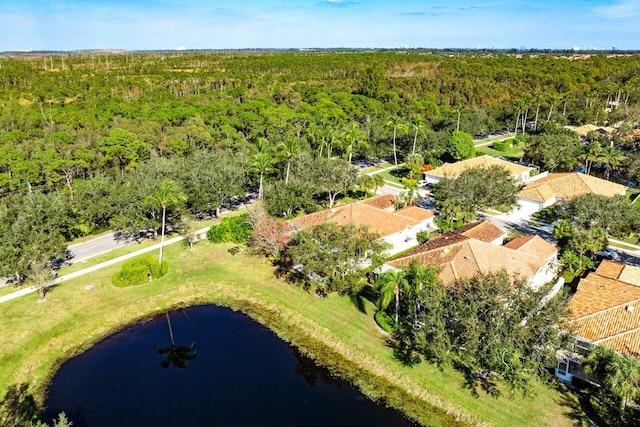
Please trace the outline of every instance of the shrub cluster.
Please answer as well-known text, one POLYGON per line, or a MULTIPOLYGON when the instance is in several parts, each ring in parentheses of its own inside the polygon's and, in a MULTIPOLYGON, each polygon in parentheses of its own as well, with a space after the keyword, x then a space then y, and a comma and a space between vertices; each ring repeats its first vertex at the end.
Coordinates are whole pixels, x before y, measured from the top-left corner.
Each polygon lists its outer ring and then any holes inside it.
POLYGON ((122 266, 121 270, 116 273, 112 278, 113 284, 119 287, 125 287, 135 285, 139 285, 147 282, 154 278, 162 277, 168 270, 168 264, 164 260, 161 267, 157 260, 149 255, 145 256, 137 257, 125 262, 122 266))
POLYGON ((511 147, 514 140, 512 139, 508 139, 510 140, 501 141, 497 141, 492 144, 493 149, 497 151, 504 152, 508 151, 511 147))
POLYGON ((211 227, 207 233, 207 237, 210 242, 215 243, 231 242, 234 243, 246 243, 251 235, 253 229, 247 220, 248 218, 247 214, 239 216, 223 218, 220 223, 211 227))

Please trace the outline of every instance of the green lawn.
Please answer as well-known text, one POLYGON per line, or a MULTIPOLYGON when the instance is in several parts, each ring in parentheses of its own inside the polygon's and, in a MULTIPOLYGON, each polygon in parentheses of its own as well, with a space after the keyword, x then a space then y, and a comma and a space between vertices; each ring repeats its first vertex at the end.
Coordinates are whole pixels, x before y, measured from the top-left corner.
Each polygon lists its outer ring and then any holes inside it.
POLYGON ((499 135, 480 140, 476 140, 475 139, 474 144, 481 144, 500 140, 504 140, 504 139, 509 137, 509 138, 513 137, 513 133, 509 135, 499 135))
POLYGON ((380 176, 389 184, 399 188, 405 188, 401 182, 401 178, 406 176, 408 172, 406 168, 401 168, 397 170, 385 171, 376 175, 380 176))
MULTIPOLYGON (((108 252, 61 268, 58 272, 58 276, 63 276, 101 263, 139 250, 151 246, 160 242, 160 238, 156 239, 147 239, 138 243, 134 243, 124 247, 118 248, 108 252)), ((210 226, 219 222, 220 218, 215 218, 197 222, 195 228, 200 229, 210 226)), ((240 215, 246 212, 246 208, 242 208, 235 211, 225 213, 224 217, 240 215)), ((165 239, 170 239, 179 235, 178 233, 165 234, 165 239)), ((69 243, 74 244, 90 239, 82 238, 69 243)), ((2 296, 2 290, 0 287, 0 296, 2 296)), ((94 238, 99 236, 91 236, 94 238)))
POLYGON ((483 147, 476 147, 476 156, 487 154, 494 156, 501 157, 512 160, 516 161, 520 160, 524 153, 524 147, 516 147, 504 152, 495 150, 489 146, 485 146, 483 147))
POLYGON ((473 424, 482 422, 505 426, 570 425, 575 401, 573 394, 553 390, 537 383, 532 387, 535 398, 507 397, 496 399, 482 395, 476 398, 463 388, 461 375, 451 370, 440 371, 427 363, 414 367, 402 366, 395 361, 373 319, 373 305, 365 302, 366 313, 359 311, 349 298, 332 295, 323 299, 274 277, 273 268, 257 257, 229 255, 226 250, 231 245, 214 245, 201 241, 192 252, 180 244, 168 246, 165 253, 171 267, 167 276, 144 285, 120 289, 110 284, 110 277, 118 270, 116 266, 64 283, 51 290, 46 303, 36 303, 37 295, 33 294, 3 304, 0 313, 2 352, 0 356, 0 390, 5 390, 9 384, 28 383, 37 397, 41 398, 47 379, 61 361, 88 348, 94 342, 127 324, 174 307, 206 303, 214 303, 238 308, 275 330, 281 336, 306 350, 313 357, 364 389, 371 396, 390 395, 393 404, 419 414, 422 422, 431 425, 454 425, 454 418, 473 424), (450 414, 456 414, 453 418, 436 410, 425 410, 431 404, 443 408, 450 414))
POLYGON ((373 172, 388 168, 394 166, 394 164, 389 162, 383 162, 383 163, 373 166, 365 168, 360 171, 361 174, 364 174, 373 172))

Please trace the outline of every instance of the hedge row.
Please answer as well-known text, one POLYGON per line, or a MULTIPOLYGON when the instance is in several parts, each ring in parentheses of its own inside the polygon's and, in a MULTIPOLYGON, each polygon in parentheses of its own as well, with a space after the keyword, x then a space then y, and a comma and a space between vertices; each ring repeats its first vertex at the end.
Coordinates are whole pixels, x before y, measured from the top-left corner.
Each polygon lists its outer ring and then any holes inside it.
POLYGON ((237 216, 223 218, 219 224, 211 226, 207 234, 208 240, 213 243, 219 243, 230 242, 239 244, 246 243, 252 232, 252 227, 247 222, 248 214, 237 216))
POLYGON ((168 265, 166 261, 163 261, 161 267, 155 258, 149 255, 134 258, 124 263, 119 271, 112 277, 113 284, 119 287, 124 287, 143 284, 155 278, 162 277, 168 270, 168 265))

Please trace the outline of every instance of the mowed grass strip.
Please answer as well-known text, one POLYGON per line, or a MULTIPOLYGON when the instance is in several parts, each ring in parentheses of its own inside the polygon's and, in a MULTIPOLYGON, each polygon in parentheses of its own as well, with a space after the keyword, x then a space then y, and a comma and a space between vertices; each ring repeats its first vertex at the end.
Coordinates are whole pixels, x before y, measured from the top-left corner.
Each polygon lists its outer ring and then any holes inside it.
POLYGON ((171 268, 166 276, 143 285, 124 288, 113 287, 110 279, 120 266, 114 266, 64 283, 51 290, 46 303, 36 303, 37 295, 33 294, 2 304, 0 311, 2 353, 0 357, 0 389, 3 393, 10 384, 28 383, 39 400, 43 398, 47 381, 62 361, 87 349, 94 343, 126 325, 161 313, 172 308, 213 303, 241 310, 265 325, 337 374, 354 383, 372 398, 386 398, 389 404, 404 411, 424 425, 473 425, 492 424, 504 426, 572 425, 578 416, 573 395, 535 383, 531 390, 535 397, 506 396, 498 399, 483 395, 474 398, 462 385, 462 376, 450 369, 440 370, 426 363, 411 367, 401 365, 393 358, 392 351, 385 343, 385 338, 373 321, 374 306, 367 302, 364 313, 356 308, 349 298, 334 295, 321 299, 275 277, 273 267, 264 263, 261 258, 247 255, 232 256, 226 251, 232 245, 216 245, 201 241, 193 251, 179 244, 166 247, 165 254, 171 268))

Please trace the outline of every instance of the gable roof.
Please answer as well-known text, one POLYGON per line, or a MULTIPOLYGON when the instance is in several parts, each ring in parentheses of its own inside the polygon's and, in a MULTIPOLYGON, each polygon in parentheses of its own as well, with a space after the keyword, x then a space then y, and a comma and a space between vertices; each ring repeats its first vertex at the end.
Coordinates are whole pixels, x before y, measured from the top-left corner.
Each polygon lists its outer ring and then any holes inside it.
POLYGON ((533 168, 524 166, 488 155, 484 155, 472 158, 454 163, 445 163, 439 167, 427 172, 427 175, 443 178, 455 178, 459 176, 466 170, 477 168, 483 168, 488 169, 493 166, 498 166, 506 169, 510 176, 515 176, 525 172, 529 172, 533 168))
POLYGON ((384 194, 376 196, 357 202, 369 206, 376 208, 381 209, 387 209, 395 206, 396 202, 395 196, 388 194, 384 194))
POLYGON ((624 354, 640 356, 640 268, 604 260, 595 272, 590 273, 586 278, 581 279, 576 292, 569 304, 571 314, 568 320, 575 335, 582 337, 596 344, 603 345, 624 354), (630 281, 625 283, 621 278, 630 281))
POLYGON ((526 186, 518 193, 518 197, 541 202, 545 202, 555 197, 568 200, 590 193, 593 193, 601 196, 610 197, 620 194, 624 194, 626 190, 625 186, 588 175, 580 173, 553 173, 544 178, 531 183, 526 186))
MULTIPOLYGON (((329 221, 341 225, 352 223, 358 226, 366 226, 370 232, 376 233, 384 237, 403 230, 408 227, 412 227, 420 224, 421 222, 434 216, 433 212, 417 207, 403 211, 390 212, 370 205, 363 202, 354 202, 348 204, 317 212, 289 220, 288 223, 292 225, 294 229, 309 229, 321 223, 329 221)), ((384 205, 380 200, 384 201, 384 199, 378 198, 373 198, 376 205, 384 205)))
POLYGON ((530 257, 536 258, 536 264, 543 265, 550 258, 556 254, 558 250, 556 246, 553 245, 537 235, 530 236, 521 236, 514 239, 503 246, 523 253, 530 257))
POLYGON ((486 221, 478 221, 470 223, 454 231, 456 233, 471 238, 487 242, 491 242, 501 237, 504 237, 506 233, 497 227, 492 222, 484 220, 486 221))
MULTIPOLYGON (((440 270, 438 275, 443 284, 448 285, 455 281, 470 278, 480 273, 484 274, 505 270, 510 277, 517 276, 524 278, 530 278, 542 267, 547 263, 548 257, 543 258, 523 245, 517 249, 497 245, 460 234, 456 232, 449 232, 440 236, 436 236, 403 256, 388 263, 395 267, 407 266, 415 260, 424 266, 437 266, 440 270)), ((554 246, 545 242, 550 247, 556 250, 554 246)))
POLYGON ((596 131, 610 134, 614 132, 616 128, 599 126, 592 124, 586 124, 581 126, 573 128, 573 131, 584 137, 588 135, 591 132, 596 131))
POLYGON ((421 208, 417 206, 407 206, 405 207, 394 211, 394 214, 408 218, 411 218, 420 221, 426 220, 435 216, 435 212, 421 208))

